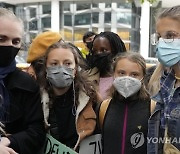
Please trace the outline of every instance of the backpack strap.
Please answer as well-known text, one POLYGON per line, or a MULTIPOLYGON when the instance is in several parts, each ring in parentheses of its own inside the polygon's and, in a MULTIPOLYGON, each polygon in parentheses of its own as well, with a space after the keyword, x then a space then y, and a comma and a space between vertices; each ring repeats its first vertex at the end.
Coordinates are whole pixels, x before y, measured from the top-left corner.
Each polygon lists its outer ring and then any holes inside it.
POLYGON ((111 100, 111 98, 107 99, 102 102, 100 106, 99 113, 99 120, 100 128, 102 129, 104 118, 108 107, 111 100))

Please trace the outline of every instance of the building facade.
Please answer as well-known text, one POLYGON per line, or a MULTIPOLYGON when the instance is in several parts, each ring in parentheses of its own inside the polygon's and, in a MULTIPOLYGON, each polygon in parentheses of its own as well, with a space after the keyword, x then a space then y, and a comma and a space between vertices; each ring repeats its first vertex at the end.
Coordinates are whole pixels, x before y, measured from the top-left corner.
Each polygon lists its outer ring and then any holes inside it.
POLYGON ((13 9, 17 15, 22 19, 25 25, 24 47, 26 51, 27 50, 34 37, 39 33, 48 30, 59 31, 61 34, 64 40, 68 41, 73 43, 79 47, 83 47, 82 38, 83 34, 87 31, 93 31, 97 33, 104 31, 111 31, 117 33, 122 39, 125 42, 127 50, 139 52, 140 51, 144 57, 152 57, 156 54, 153 51, 156 49, 150 43, 150 35, 155 32, 155 28, 154 23, 155 23, 154 16, 155 13, 158 8, 162 7, 162 3, 158 1, 152 6, 148 3, 147 10, 146 8, 143 10, 139 1, 141 0, 74 0, 38 0, 19 0, 16 2, 13 0, 7 0, 4 2, 0 3, 0 7, 7 7, 13 9), (143 13, 145 22, 141 24, 143 13), (144 27, 140 26, 143 25, 144 27))

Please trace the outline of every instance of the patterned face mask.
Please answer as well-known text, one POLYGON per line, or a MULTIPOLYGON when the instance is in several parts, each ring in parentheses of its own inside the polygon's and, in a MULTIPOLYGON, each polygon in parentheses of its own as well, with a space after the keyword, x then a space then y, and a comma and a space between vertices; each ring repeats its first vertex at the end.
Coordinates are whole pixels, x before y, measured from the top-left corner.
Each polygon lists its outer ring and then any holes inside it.
POLYGON ((67 87, 71 85, 74 79, 73 71, 74 69, 66 67, 60 66, 54 66, 56 67, 52 66, 54 67, 48 67, 46 70, 47 74, 47 78, 53 86, 59 88, 63 88, 67 87))

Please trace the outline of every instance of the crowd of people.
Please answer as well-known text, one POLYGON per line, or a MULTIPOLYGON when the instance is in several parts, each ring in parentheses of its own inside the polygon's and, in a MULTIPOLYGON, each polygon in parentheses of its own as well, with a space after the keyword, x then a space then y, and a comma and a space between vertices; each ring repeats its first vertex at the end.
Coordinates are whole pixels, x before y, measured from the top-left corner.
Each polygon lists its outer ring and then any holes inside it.
POLYGON ((64 40, 58 32, 48 31, 38 34, 33 40, 28 50, 27 61, 30 65, 26 72, 17 68, 15 58, 22 45, 24 29, 23 22, 11 11, 4 8, 0 8, 0 114, 0 154, 42 154, 46 139, 46 134, 50 135, 60 143, 70 148, 78 153, 80 150, 80 145, 82 141, 98 133, 102 135, 102 154, 180 154, 180 79, 180 5, 163 10, 158 14, 156 22, 156 31, 157 35, 156 42, 156 54, 160 64, 147 70, 145 60, 139 53, 135 52, 127 51, 125 44, 117 33, 107 31, 99 33, 90 32, 84 33, 83 40, 87 50, 80 50, 73 44, 64 40), (159 139, 155 144, 153 139, 159 139))

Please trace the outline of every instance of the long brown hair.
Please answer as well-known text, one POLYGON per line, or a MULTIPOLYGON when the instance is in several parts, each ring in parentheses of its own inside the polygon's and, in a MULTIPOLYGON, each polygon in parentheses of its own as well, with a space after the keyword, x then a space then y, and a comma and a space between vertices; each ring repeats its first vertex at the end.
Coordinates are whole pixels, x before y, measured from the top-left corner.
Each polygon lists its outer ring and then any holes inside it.
POLYGON ((55 49, 61 48, 66 49, 71 49, 69 50, 73 53, 75 61, 75 65, 76 73, 74 81, 75 85, 76 97, 76 103, 78 102, 79 90, 81 90, 87 94, 92 100, 93 102, 97 102, 97 97, 96 92, 93 87, 93 86, 89 80, 88 79, 87 74, 79 71, 79 61, 78 56, 76 52, 76 49, 71 45, 67 43, 63 42, 58 42, 53 44, 47 49, 47 50, 44 57, 44 61, 43 74, 42 79, 40 84, 41 88, 45 88, 48 92, 50 95, 50 97, 53 97, 54 95, 52 88, 49 83, 47 79, 46 78, 46 64, 48 56, 51 51, 55 49))

